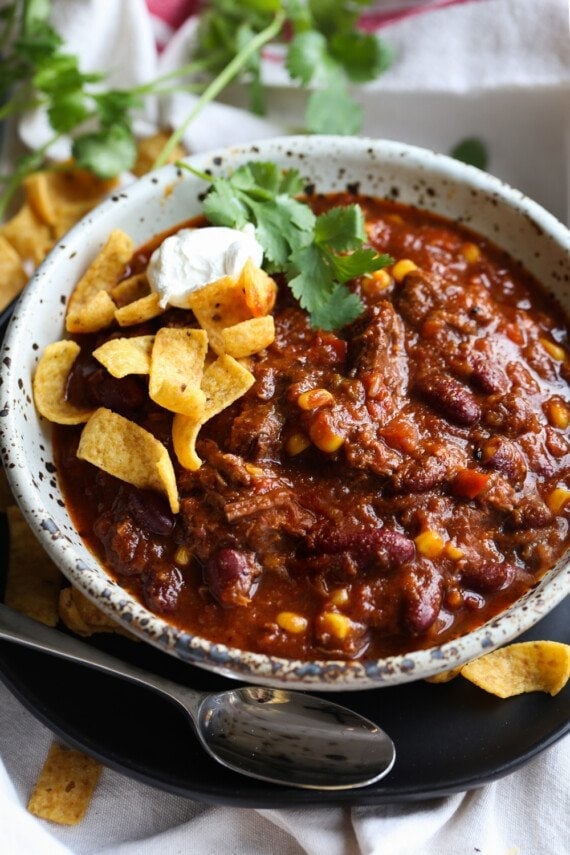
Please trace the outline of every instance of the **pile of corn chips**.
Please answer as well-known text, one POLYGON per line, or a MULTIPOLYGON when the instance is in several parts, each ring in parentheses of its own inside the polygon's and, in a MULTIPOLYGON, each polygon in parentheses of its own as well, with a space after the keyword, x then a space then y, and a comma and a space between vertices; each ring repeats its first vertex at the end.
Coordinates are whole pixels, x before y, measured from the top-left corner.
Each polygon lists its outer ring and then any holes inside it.
MULTIPOLYGON (((246 360, 272 343, 275 336, 274 320, 270 313, 276 299, 277 285, 264 271, 247 261, 239 278, 224 277, 189 295, 188 304, 200 327, 162 327, 153 335, 111 338, 92 353, 113 377, 122 378, 129 374, 148 375, 148 397, 173 414, 172 442, 179 465, 194 471, 202 465, 195 448, 200 427, 244 394, 255 382, 246 360)), ((153 489, 165 494, 174 513, 180 509, 174 466, 165 447, 149 431, 104 407, 92 411, 74 406, 66 400, 67 379, 81 348, 74 340, 62 340, 45 347, 33 379, 34 400, 39 413, 52 422, 65 425, 86 423, 79 442, 78 456, 114 476, 143 489, 153 489)), ((73 334, 98 332, 114 326, 129 327, 160 316, 164 312, 143 273, 121 281, 121 276, 136 247, 123 231, 115 230, 77 284, 68 302, 66 330, 73 334)))
POLYGON ((0 228, 0 311, 4 309, 21 291, 34 269, 44 258, 58 240, 77 222, 106 196, 115 185, 116 181, 104 181, 70 165, 64 165, 56 170, 38 172, 31 175, 24 182, 25 201, 17 213, 0 228))
MULTIPOLYGON (((31 174, 25 181, 23 187, 24 202, 15 215, 0 227, 0 312, 4 310, 21 291, 35 268, 68 230, 107 196, 118 183, 116 179, 101 180, 84 170, 78 169, 71 163, 55 163, 52 169, 31 174)), ((132 172, 138 177, 149 171, 170 135, 168 131, 161 131, 138 142, 137 159, 132 172)), ((186 151, 177 146, 168 159, 172 162, 184 156, 186 151)))

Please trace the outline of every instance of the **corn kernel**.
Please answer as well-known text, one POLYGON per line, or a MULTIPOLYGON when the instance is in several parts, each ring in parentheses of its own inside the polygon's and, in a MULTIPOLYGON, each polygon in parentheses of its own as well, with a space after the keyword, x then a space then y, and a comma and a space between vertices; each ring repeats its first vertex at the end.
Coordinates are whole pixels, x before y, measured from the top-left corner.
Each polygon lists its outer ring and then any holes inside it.
POLYGON ((453 588, 446 593, 446 605, 453 609, 459 608, 463 603, 463 597, 461 592, 457 589, 453 588))
POLYGON ((562 511, 567 503, 570 501, 570 490, 562 487, 558 487, 553 489, 547 498, 547 504, 551 511, 556 514, 562 511))
POLYGON ((564 361, 566 356, 565 350, 560 346, 546 338, 541 338, 540 342, 544 348, 554 360, 559 361, 564 361))
POLYGON ((306 450, 311 444, 309 439, 306 435, 299 433, 295 433, 289 437, 286 443, 286 451, 291 456, 295 456, 306 450))
POLYGON ((561 401, 555 400, 551 400, 546 403, 546 408, 549 421, 552 426, 562 429, 566 429, 570 424, 570 410, 566 404, 561 401))
POLYGON ((250 463, 245 463, 245 467, 250 476, 254 478, 259 477, 265 473, 263 469, 255 465, 250 463))
POLYGON ((338 430, 335 424, 330 410, 326 409, 321 409, 312 418, 309 428, 309 435, 311 440, 317 448, 326 453, 334 453, 341 447, 345 440, 345 438, 338 430))
POLYGON ((192 555, 192 554, 188 547, 183 545, 178 548, 174 556, 174 560, 176 564, 183 566, 189 565, 192 555))
POLYGON ((380 291, 382 291, 389 287, 392 283, 392 278, 386 269, 380 269, 366 276, 362 284, 363 291, 369 296, 373 296, 380 291))
POLYGON ((342 606, 347 604, 349 600, 349 594, 347 588, 339 588, 331 592, 330 597, 330 602, 334 605, 338 607, 342 606))
POLYGON ((457 561, 461 559, 464 554, 463 550, 458 547, 450 542, 445 545, 445 551, 447 556, 452 560, 457 561))
POLYGON ((462 253, 468 263, 473 264, 477 262, 481 256, 481 252, 478 246, 473 243, 469 242, 462 245, 461 250, 462 253))
POLYGON ((308 625, 308 621, 305 617, 293 612, 284 611, 279 613, 277 616, 276 621, 279 627, 290 634, 300 634, 306 631, 308 625))
POLYGON ((427 530, 419 534, 415 539, 415 543, 419 552, 426 557, 431 558, 436 558, 440 556, 444 549, 446 544, 442 536, 438 533, 432 530, 427 530))
POLYGON ((407 274, 418 269, 416 264, 409 259, 402 259, 396 262, 392 268, 392 275, 396 282, 401 283, 407 274))
POLYGON ((304 392, 299 395, 297 399, 297 403, 300 408, 307 411, 326 406, 331 406, 334 402, 334 397, 329 391, 323 388, 316 388, 304 392))
POLYGON ((345 437, 335 432, 335 431, 328 421, 315 419, 309 429, 309 433, 311 440, 318 449, 326 453, 333 453, 339 450, 345 441, 345 437))
POLYGON ((403 224, 403 217, 399 214, 388 214, 385 219, 394 224, 403 224))
POLYGON ((349 618, 344 615, 334 612, 324 612, 321 616, 321 627, 332 635, 341 640, 345 639, 351 630, 351 622, 349 618))

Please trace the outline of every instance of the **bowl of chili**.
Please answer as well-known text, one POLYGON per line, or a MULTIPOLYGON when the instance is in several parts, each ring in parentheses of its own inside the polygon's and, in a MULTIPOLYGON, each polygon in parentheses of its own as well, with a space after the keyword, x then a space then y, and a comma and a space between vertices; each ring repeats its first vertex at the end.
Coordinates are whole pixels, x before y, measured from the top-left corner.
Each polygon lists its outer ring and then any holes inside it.
MULTIPOLYGON (((44 346, 63 337, 67 301, 80 276, 113 229, 125 229, 139 247, 126 272, 143 272, 162 235, 201 215, 206 186, 200 177, 170 166, 140 180, 96 209, 62 239, 35 275, 11 320, 3 349, 2 457, 15 495, 33 531, 67 578, 106 612, 144 640, 194 665, 251 682, 327 690, 361 689, 420 679, 453 667, 509 641, 533 625, 569 592, 568 517, 570 490, 567 325, 564 311, 569 306, 568 230, 535 203, 491 176, 439 154, 394 142, 345 138, 289 137, 191 158, 192 167, 215 178, 254 160, 300 170, 305 184, 305 201, 317 216, 357 203, 363 215, 368 245, 392 258, 385 268, 353 279, 349 287, 361 302, 358 317, 338 329, 315 328, 279 274, 274 342, 251 359, 252 389, 202 427, 197 445, 203 465, 192 473, 176 467, 181 511, 174 515, 161 496, 126 484, 76 457, 81 427, 52 429, 34 410, 31 381, 44 346)), ((108 408, 145 425, 169 448, 168 417, 143 405, 145 381, 112 382, 92 360, 102 336, 80 337, 81 352, 68 383, 69 399, 108 408)), ((168 323, 195 326, 187 314, 168 323)), ((155 334, 157 325, 137 331, 155 334)))

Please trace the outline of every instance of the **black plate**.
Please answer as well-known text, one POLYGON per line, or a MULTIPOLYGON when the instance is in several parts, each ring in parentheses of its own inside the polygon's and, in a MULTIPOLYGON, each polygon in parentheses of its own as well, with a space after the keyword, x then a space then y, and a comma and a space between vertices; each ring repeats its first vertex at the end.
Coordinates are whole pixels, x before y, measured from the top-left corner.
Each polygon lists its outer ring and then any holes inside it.
MULTIPOLYGON (((325 791, 303 791, 254 781, 222 768, 203 752, 183 716, 173 704, 148 691, 127 682, 6 642, 0 642, 0 678, 35 716, 71 744, 100 759, 105 764, 125 774, 169 792, 207 802, 250 807, 292 807, 309 805, 378 804, 417 800, 471 789, 509 774, 569 731, 570 685, 553 698, 540 692, 499 701, 460 678, 438 686, 421 681, 384 689, 328 695, 380 724, 394 739, 398 754, 395 767, 383 782, 357 790, 340 793, 325 791)), ((202 689, 218 690, 236 684, 181 662, 145 644, 114 636, 100 636, 89 642, 120 657, 175 680, 202 689)), ((570 597, 521 638, 570 641, 570 597)), ((7 541, 5 519, 0 516, 0 552, 5 551, 7 541)))

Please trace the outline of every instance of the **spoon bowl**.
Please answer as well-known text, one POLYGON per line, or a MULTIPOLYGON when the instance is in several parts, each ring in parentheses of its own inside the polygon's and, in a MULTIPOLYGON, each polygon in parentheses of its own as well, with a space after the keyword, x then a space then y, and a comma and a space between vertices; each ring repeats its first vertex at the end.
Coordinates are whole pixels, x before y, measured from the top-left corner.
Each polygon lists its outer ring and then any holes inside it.
POLYGON ((0 638, 100 670, 118 678, 124 678, 166 696, 183 710, 191 721, 202 745, 211 757, 226 767, 244 775, 277 784, 308 789, 347 790, 376 782, 388 774, 395 761, 395 747, 389 736, 373 722, 342 706, 319 697, 267 687, 241 687, 217 693, 200 692, 139 668, 19 614, 0 604, 0 638))

